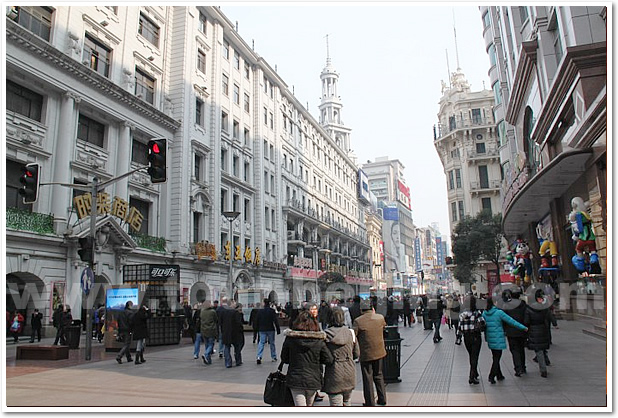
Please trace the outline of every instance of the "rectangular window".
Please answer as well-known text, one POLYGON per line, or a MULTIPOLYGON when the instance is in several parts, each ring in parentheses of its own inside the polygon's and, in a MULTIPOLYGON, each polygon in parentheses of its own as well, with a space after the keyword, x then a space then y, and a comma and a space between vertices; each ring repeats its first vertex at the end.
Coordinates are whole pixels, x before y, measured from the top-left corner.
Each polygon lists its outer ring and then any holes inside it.
POLYGON ((476 152, 479 154, 485 154, 486 152, 485 143, 476 143, 476 152))
POLYGON ((269 112, 269 121, 270 129, 274 129, 274 120, 273 113, 271 112, 269 112))
POLYGON ((6 80, 6 104, 7 110, 17 113, 25 117, 36 121, 41 122, 42 118, 43 96, 17 84, 9 80, 6 80))
POLYGON ((200 235, 202 219, 202 213, 198 212, 194 212, 193 215, 193 242, 198 243, 201 239, 201 233, 200 235))
POLYGON ((483 20, 483 25, 484 29, 490 26, 490 16, 489 12, 488 12, 484 14, 482 18, 483 20))
POLYGON ((456 188, 460 189, 461 187, 462 189, 462 184, 461 171, 460 169, 455 169, 455 172, 456 188))
POLYGON ((134 138, 132 141, 132 153, 131 162, 142 165, 148 165, 148 148, 147 144, 134 138))
POLYGON ((239 211, 240 208, 239 203, 239 195, 237 194, 233 194, 233 211, 239 211))
POLYGON ((456 129, 456 120, 455 116, 450 116, 449 119, 449 130, 453 130, 456 129))
POLYGON ((266 76, 264 76, 263 81, 264 89, 264 93, 268 93, 268 80, 266 76))
POLYGON ((233 97, 234 103, 239 105, 240 103, 240 93, 239 91, 240 89, 238 85, 234 84, 233 89, 233 97))
POLYGON ((274 85, 272 83, 268 83, 270 84, 270 97, 273 98, 274 98, 274 85))
POLYGON ((274 147, 271 143, 270 147, 270 151, 269 149, 270 155, 270 160, 274 162, 274 147))
POLYGON ((244 145, 248 147, 249 145, 250 137, 250 133, 249 129, 245 128, 244 131, 244 145))
POLYGON ((264 171, 264 189, 265 193, 267 193, 269 192, 268 187, 268 172, 266 171, 264 171))
POLYGON ((233 120, 233 138, 237 140, 239 140, 239 123, 237 120, 233 120))
POLYGON ((207 24, 207 20, 206 16, 202 13, 200 11, 199 16, 198 29, 201 33, 206 34, 207 24))
POLYGON ((204 126, 203 118, 204 114, 204 102, 199 99, 195 99, 195 124, 200 126, 204 126))
POLYGON ((224 73, 222 76, 222 89, 223 93, 227 96, 229 95, 229 78, 224 73))
POLYGON ((250 66, 248 62, 246 60, 244 63, 244 67, 245 77, 246 79, 250 79, 250 66))
POLYGON ((464 218, 464 202, 462 201, 458 201, 459 217, 460 220, 464 218))
POLYGON ((274 232, 275 231, 277 230, 276 225, 275 209, 271 209, 271 228, 274 232))
POLYGON ((88 34, 85 34, 84 45, 82 53, 82 62, 90 68, 105 77, 109 76, 110 63, 111 59, 111 50, 94 38, 88 34))
POLYGON ((138 32, 142 36, 155 46, 158 47, 159 45, 159 37, 160 29, 157 25, 144 15, 145 14, 140 13, 138 32))
POLYGON ((197 60, 197 68, 200 72, 205 74, 206 72, 206 54, 200 49, 198 49, 197 60))
POLYGON ((267 125, 268 125, 268 111, 266 107, 264 107, 263 110, 264 124, 267 125))
POLYGON ((454 173, 452 170, 448 172, 449 176, 449 190, 453 190, 454 188, 454 173))
POLYGON ((221 212, 223 212, 227 210, 227 190, 222 188, 221 191, 221 197, 220 206, 221 212))
POLYGON ((227 171, 227 150, 223 149, 221 151, 221 170, 223 171, 227 171))
POLYGON ((141 224, 140 230, 136 232, 144 235, 149 235, 149 220, 150 208, 151 204, 150 202, 132 197, 130 197, 129 202, 129 206, 139 211, 143 218, 141 224))
POLYGON ((102 148, 104 147, 104 140, 105 126, 102 124, 79 113, 79 115, 77 138, 102 148))
POLYGON ((481 199, 482 203, 482 210, 487 210, 491 215, 492 211, 491 202, 491 198, 483 198, 481 199))
POLYGON ((150 104, 154 104, 155 79, 151 77, 143 71, 136 67, 135 74, 135 95, 150 104))
POLYGON ((482 122, 481 109, 476 108, 478 109, 471 109, 472 123, 475 124, 482 124, 483 120, 482 122))
POLYGON ((250 167, 249 163, 245 163, 245 169, 244 173, 243 178, 247 183, 249 180, 249 172, 251 169, 251 165, 250 167))
POLYGON ((268 143, 265 139, 263 145, 263 147, 264 159, 268 160, 268 153, 267 155, 268 147, 268 143))
POLYGON ((201 179, 202 161, 203 157, 199 154, 196 153, 194 156, 194 170, 193 174, 196 181, 200 181, 201 179))
POLYGON ((224 39, 223 44, 222 53, 223 57, 227 60, 229 60, 229 43, 225 40, 224 39))
POLYGON ((456 222, 457 220, 457 207, 456 202, 451 202, 451 214, 452 222, 456 222))
POLYGON ((237 177, 239 177, 239 157, 235 156, 233 156, 233 161, 232 174, 237 177))
POLYGON ((265 226, 266 230, 270 230, 270 211, 268 206, 266 206, 265 209, 265 226))
POLYGON ((275 188, 275 178, 273 174, 271 174, 270 177, 270 188, 272 193, 274 194, 275 188))
POLYGON ((235 50, 234 53, 234 66, 238 71, 240 68, 240 56, 238 52, 238 51, 235 50))
POLYGON ((228 132, 229 126, 228 114, 224 111, 222 111, 221 116, 221 130, 224 132, 228 132))
POLYGON ((52 13, 53 13, 52 9, 48 7, 27 6, 16 7, 17 12, 17 16, 12 19, 20 25, 46 41, 50 41, 52 13))
POLYGON ((479 177, 480 187, 484 189, 489 188, 488 171, 487 166, 480 166, 478 167, 479 177))
POLYGON ((250 111, 250 97, 248 94, 244 93, 244 109, 248 114, 250 111))
POLYGON ((251 210, 250 201, 249 199, 245 199, 244 202, 244 209, 243 213, 245 222, 251 222, 251 210))

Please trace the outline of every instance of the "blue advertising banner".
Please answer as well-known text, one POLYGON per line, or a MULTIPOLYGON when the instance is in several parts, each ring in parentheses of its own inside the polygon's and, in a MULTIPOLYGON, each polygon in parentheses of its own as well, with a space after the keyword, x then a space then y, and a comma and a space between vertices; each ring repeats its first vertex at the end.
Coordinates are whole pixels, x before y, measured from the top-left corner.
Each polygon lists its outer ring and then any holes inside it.
POLYGON ((418 271, 422 270, 421 253, 421 249, 420 238, 416 236, 414 244, 415 256, 415 270, 418 271))
POLYGON ((437 262, 437 266, 443 266, 444 264, 443 246, 442 245, 441 237, 436 237, 436 248, 437 262))
POLYGON ((397 221, 399 221, 399 213, 397 208, 395 207, 384 207, 383 210, 383 216, 384 220, 397 221))

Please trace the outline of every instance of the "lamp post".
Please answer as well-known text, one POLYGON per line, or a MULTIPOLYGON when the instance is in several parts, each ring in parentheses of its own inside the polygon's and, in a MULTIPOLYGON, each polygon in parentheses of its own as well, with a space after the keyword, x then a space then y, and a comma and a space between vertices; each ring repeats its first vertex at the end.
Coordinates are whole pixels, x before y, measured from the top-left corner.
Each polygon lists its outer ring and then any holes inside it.
POLYGON ((232 296, 233 264, 233 254, 232 250, 233 244, 233 233, 232 226, 233 222, 241 213, 237 211, 225 211, 222 214, 229 222, 230 250, 228 280, 227 284, 226 289, 228 300, 231 300, 232 296))

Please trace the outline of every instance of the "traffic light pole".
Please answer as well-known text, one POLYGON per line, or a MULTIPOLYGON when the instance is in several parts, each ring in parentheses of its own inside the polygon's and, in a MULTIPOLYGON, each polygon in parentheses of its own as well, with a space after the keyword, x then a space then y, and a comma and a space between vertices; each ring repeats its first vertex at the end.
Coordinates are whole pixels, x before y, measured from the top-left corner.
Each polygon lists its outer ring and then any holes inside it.
MULTIPOLYGON (((92 188, 90 224, 91 251, 92 251, 89 263, 89 266, 95 278, 95 262, 94 262, 96 242, 95 243, 96 233, 95 235, 96 228, 97 206, 98 184, 98 177, 93 177, 92 188)), ((89 301, 89 288, 87 293, 84 286, 82 298, 82 305, 83 307, 85 302, 86 312, 86 347, 85 360, 91 360, 92 342, 92 330, 91 309, 89 301)))

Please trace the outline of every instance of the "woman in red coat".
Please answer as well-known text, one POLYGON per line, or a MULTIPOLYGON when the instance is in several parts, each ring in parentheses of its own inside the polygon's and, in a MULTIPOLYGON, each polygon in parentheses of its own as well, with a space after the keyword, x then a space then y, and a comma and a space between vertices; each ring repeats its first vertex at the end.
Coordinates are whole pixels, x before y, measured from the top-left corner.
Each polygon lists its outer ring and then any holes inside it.
POLYGON ((22 330, 24 321, 24 318, 22 314, 17 311, 15 311, 13 315, 10 327, 10 331, 14 339, 14 343, 18 343, 18 336, 22 330))

